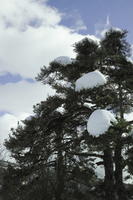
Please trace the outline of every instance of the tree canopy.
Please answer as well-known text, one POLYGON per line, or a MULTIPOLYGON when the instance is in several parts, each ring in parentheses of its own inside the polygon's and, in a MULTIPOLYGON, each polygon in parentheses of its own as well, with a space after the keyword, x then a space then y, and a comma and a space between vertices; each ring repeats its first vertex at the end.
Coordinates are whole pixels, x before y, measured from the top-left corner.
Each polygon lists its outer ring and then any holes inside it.
MULTIPOLYGON (((12 195, 15 199, 31 199, 64 200, 76 200, 80 199, 84 200, 89 199, 127 200, 131 195, 125 187, 123 174, 125 169, 132 175, 133 171, 132 164, 133 151, 132 120, 128 121, 125 117, 125 114, 132 112, 133 101, 132 97, 133 93, 133 64, 130 60, 130 46, 126 40, 127 31, 110 29, 99 42, 86 38, 73 45, 76 53, 76 57, 64 63, 57 59, 50 63, 48 67, 44 66, 41 70, 36 79, 44 84, 49 84, 57 93, 53 96, 49 96, 46 100, 41 102, 34 106, 34 115, 29 118, 24 120, 22 125, 18 125, 17 129, 13 129, 9 139, 5 144, 16 161, 17 165, 15 169, 8 169, 5 181, 3 188, 10 187, 7 180, 12 179, 14 187, 12 190, 18 191, 17 197, 12 195), (97 127, 99 133, 100 127, 105 125, 106 129, 103 134, 92 134, 87 127, 87 123, 91 118, 93 114, 94 119, 93 127, 97 127), (100 179, 96 171, 101 165, 105 175, 100 179), (100 111, 98 121, 94 116, 95 111, 100 111), (76 87, 76 83, 83 84, 77 91, 76 87), (110 116, 113 116, 115 120, 112 121, 110 116), (99 118, 104 120, 99 122, 99 118), (101 113, 104 117, 103 119, 101 113)), ((5 199, 9 199, 9 194, 3 192, 5 196, 5 199)), ((89 123, 89 127, 93 124, 89 123)))

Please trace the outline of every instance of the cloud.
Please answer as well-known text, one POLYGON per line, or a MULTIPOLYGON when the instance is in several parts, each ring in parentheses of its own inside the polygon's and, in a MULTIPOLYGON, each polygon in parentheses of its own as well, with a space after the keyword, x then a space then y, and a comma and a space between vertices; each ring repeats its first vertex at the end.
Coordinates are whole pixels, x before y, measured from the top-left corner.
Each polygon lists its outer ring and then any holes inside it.
POLYGON ((74 10, 72 14, 68 14, 67 12, 66 17, 66 18, 70 19, 72 24, 71 27, 73 29, 78 32, 78 31, 83 30, 87 30, 87 27, 84 22, 79 12, 77 11, 79 10, 74 10))
POLYGON ((1 71, 8 71, 12 73, 18 73, 25 77, 30 77, 34 78, 39 71, 40 71, 40 67, 44 65, 48 65, 48 63, 56 57, 61 56, 59 55, 64 55, 72 57, 74 56, 72 45, 74 43, 79 40, 83 38, 83 37, 75 33, 71 34, 69 29, 59 26, 55 26, 57 27, 42 27, 38 28, 30 27, 24 32, 21 32, 13 28, 9 28, 8 30, 4 31, 4 30, 0 32, 0 44, 1 42, 0 51, 0 63, 2 63, 1 67, 1 71))
POLYGON ((100 36, 104 37, 103 36, 108 29, 111 28, 111 24, 109 15, 107 15, 106 20, 105 22, 101 21, 96 24, 95 25, 95 33, 98 37, 102 37, 100 36))
POLYGON ((110 29, 112 28, 113 29, 117 31, 121 31, 122 29, 119 28, 112 25, 111 22, 110 17, 111 16, 107 15, 105 24, 104 22, 100 22, 96 24, 95 25, 95 33, 98 38, 104 37, 106 32, 110 29))
POLYGON ((21 1, 15 0, 3 0, 0 9, 0 13, 1 25, 5 26, 5 28, 7 28, 11 26, 15 27, 21 30, 24 30, 29 26, 33 24, 36 26, 49 25, 55 25, 59 23, 61 19, 61 15, 56 9, 49 7, 45 2, 47 1, 29 0, 25 0, 21 1))
POLYGON ((75 9, 70 12, 69 10, 65 13, 63 13, 62 21, 66 23, 64 24, 69 24, 69 27, 75 31, 78 32, 82 30, 87 30, 87 27, 83 20, 81 15, 80 14, 78 10, 75 9))
POLYGON ((1 145, 4 141, 4 140, 8 138, 8 136, 11 132, 11 128, 16 128, 19 120, 23 120, 30 115, 28 114, 30 113, 21 113, 20 115, 6 114, 0 117, 0 143, 1 145))
POLYGON ((54 94, 54 92, 50 87, 46 85, 44 86, 40 83, 34 82, 36 83, 30 83, 25 81, 21 81, 17 83, 10 83, 3 85, 0 86, 0 92, 1 96, 0 101, 0 110, 1 110, 16 114, 21 114, 22 112, 27 113, 31 113, 33 105, 40 102, 40 101, 45 100, 48 95, 54 94))
POLYGON ((10 83, 3 85, 0 86, 0 92, 1 96, 0 101, 0 110, 6 111, 4 115, 0 116, 0 144, 4 143, 4 139, 8 138, 8 136, 12 127, 15 128, 17 127, 17 122, 24 119, 33 113, 33 105, 40 102, 41 101, 46 100, 47 95, 51 95, 55 93, 54 92, 49 86, 45 85, 45 86, 40 83, 34 82, 36 83, 30 83, 25 81, 21 81, 17 83, 10 83))
MULTIPOLYGON (((72 45, 76 42, 82 39, 85 36, 75 32, 73 30, 61 25, 60 24, 62 18, 62 14, 55 9, 47 5, 45 1, 29 0, 17 1, 19 0, 4 0, 0 8, 0 56, 0 72, 7 71, 11 73, 16 73, 21 75, 21 76, 34 78, 39 71, 41 66, 46 65, 56 57, 61 56, 68 56, 73 57, 74 55, 72 45)), ((84 29, 86 28, 82 21, 81 17, 78 17, 76 22, 75 30, 84 29)))
POLYGON ((81 18, 77 19, 75 23, 75 27, 76 31, 85 30, 87 30, 87 26, 86 26, 81 18))

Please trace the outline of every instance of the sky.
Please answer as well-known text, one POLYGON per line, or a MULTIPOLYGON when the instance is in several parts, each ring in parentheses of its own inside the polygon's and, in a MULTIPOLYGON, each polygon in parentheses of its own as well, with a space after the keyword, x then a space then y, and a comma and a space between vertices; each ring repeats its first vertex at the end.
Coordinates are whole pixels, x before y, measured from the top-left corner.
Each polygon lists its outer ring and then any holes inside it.
POLYGON ((96 34, 96 32, 102 30, 104 27, 108 18, 112 26, 122 28, 120 29, 125 29, 129 31, 128 38, 129 41, 133 43, 133 29, 132 31, 133 26, 132 22, 133 14, 132 10, 133 8, 133 1, 131 0, 79 0, 72 0, 74 1, 68 0, 48 0, 48 4, 59 9, 64 15, 62 19, 62 23, 69 27, 74 28, 76 28, 77 18, 82 21, 84 29, 79 31, 84 34, 96 34))
POLYGON ((0 101, 0 143, 3 143, 4 139, 7 138, 11 127, 16 127, 18 120, 22 120, 28 116, 33 114, 33 105, 43 100, 45 100, 48 95, 54 94, 54 91, 48 86, 35 81, 35 77, 39 72, 41 67, 44 65, 48 66, 48 64, 58 56, 68 56, 73 58, 75 56, 72 45, 76 42, 86 37, 94 39, 101 37, 103 30, 104 30, 110 27, 117 27, 123 29, 127 29, 129 32, 127 40, 133 45, 133 31, 132 27, 133 11, 132 13, 133 4, 133 0, 63 0, 2 0, 0 8, 0 92, 1 96, 0 101))

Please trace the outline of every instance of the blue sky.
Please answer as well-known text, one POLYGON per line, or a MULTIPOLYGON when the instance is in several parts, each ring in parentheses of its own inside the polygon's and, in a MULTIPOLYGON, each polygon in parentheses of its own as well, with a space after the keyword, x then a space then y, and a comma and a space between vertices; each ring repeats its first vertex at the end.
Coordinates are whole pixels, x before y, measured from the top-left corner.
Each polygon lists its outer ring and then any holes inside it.
POLYGON ((133 1, 131 0, 81 0, 52 0, 48 1, 49 5, 53 6, 57 8, 63 13, 65 13, 65 15, 61 23, 65 24, 67 26, 73 26, 72 21, 73 23, 74 14, 78 16, 80 16, 84 23, 87 27, 87 30, 84 31, 84 33, 95 34, 96 30, 98 29, 102 29, 104 26, 106 22, 107 16, 109 17, 111 25, 117 27, 128 30, 129 32, 128 37, 130 42, 133 42, 133 25, 132 21, 133 17, 133 1), (68 16, 70 15, 71 17, 68 16))
POLYGON ((59 56, 68 56, 73 58, 75 56, 72 45, 76 42, 86 37, 97 40, 103 30, 111 26, 129 30, 128 41, 133 45, 133 32, 132 27, 133 11, 132 13, 133 5, 133 0, 54 0, 6 0, 1 2, 0 11, 0 86, 0 92, 1 96, 0 101, 0 144, 6 137, 7 139, 11 127, 16 127, 17 121, 23 119, 28 116, 32 115, 33 105, 41 101, 46 99, 47 96, 55 92, 50 88, 34 81, 35 76, 39 73, 41 67, 44 65, 48 66, 49 62, 59 56))

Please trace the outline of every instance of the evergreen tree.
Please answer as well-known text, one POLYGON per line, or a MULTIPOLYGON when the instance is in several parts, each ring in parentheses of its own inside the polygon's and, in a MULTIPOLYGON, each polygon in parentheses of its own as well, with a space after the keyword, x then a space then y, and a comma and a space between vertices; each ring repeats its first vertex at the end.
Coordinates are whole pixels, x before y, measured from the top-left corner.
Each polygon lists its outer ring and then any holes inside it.
POLYGON ((95 199, 122 200, 127 200, 128 198, 123 182, 123 170, 127 165, 132 173, 131 165, 132 161, 133 140, 130 134, 132 122, 125 121, 125 113, 130 112, 133 104, 132 99, 133 86, 132 85, 133 65, 129 60, 130 47, 125 39, 126 35, 126 31, 110 30, 106 33, 104 38, 99 43, 86 38, 74 45, 74 49, 76 53, 76 58, 71 62, 64 64, 56 60, 50 63, 49 67, 43 67, 40 73, 37 77, 37 80, 50 85, 56 90, 56 95, 49 97, 44 101, 34 107, 34 111, 35 115, 30 119, 24 121, 22 126, 20 124, 16 130, 12 130, 13 134, 6 143, 6 147, 10 150, 18 165, 22 175, 19 179, 20 188, 23 188, 23 198, 36 200, 39 191, 40 198, 61 200, 70 199, 75 200, 79 198, 85 200, 89 198, 95 199), (117 122, 113 123, 107 131, 98 137, 96 137, 88 133, 86 126, 89 116, 98 109, 103 109, 114 112, 117 122), (98 70, 102 73, 107 76, 107 83, 91 88, 85 88, 81 90, 76 90, 76 81, 85 74, 96 70, 98 70), (105 175, 102 185, 98 185, 98 180, 95 175, 93 167, 95 158, 99 158, 102 160, 96 165, 104 165, 105 175), (95 194, 93 194, 92 187, 96 185, 95 194), (38 187, 41 182, 43 187, 38 187), (100 197, 98 191, 98 187, 100 191, 100 197), (122 136, 126 133, 126 137, 122 136), (34 182, 34 188, 32 185, 34 182))
MULTIPOLYGON (((73 89, 74 91, 74 84, 76 80, 86 73, 97 69, 105 74, 108 78, 108 83, 105 85, 97 88, 85 90, 78 92, 76 99, 78 105, 81 105, 81 111, 83 108, 84 103, 89 103, 93 104, 88 111, 88 115, 96 109, 107 109, 113 111, 117 117, 118 121, 118 125, 114 126, 113 131, 111 130, 107 135, 103 135, 100 142, 97 143, 97 148, 104 140, 104 145, 102 148, 104 161, 105 175, 105 185, 107 198, 114 199, 115 197, 121 199, 128 199, 124 188, 123 181, 123 177, 124 159, 122 155, 124 146, 128 145, 127 140, 122 138, 122 133, 129 133, 130 129, 130 123, 127 123, 124 117, 124 113, 130 112, 132 105, 132 90, 133 64, 129 60, 130 52, 130 48, 129 44, 125 40, 126 35, 126 31, 120 31, 110 29, 106 34, 104 38, 100 41, 100 45, 93 41, 86 38, 80 42, 75 45, 75 51, 77 54, 75 61, 71 64, 66 66, 65 67, 57 63, 53 63, 47 68, 43 68, 37 79, 45 83, 51 84, 53 88, 55 88, 57 92, 62 94, 66 96, 66 99, 71 99, 70 95, 70 90, 73 89), (65 80, 67 85, 70 81, 71 85, 71 89, 66 89, 64 85, 61 84, 61 80, 65 80), (113 166, 113 162, 115 162, 115 171, 114 173, 113 166), (110 132, 113 132, 110 136, 110 132), (114 153, 114 158, 112 154, 112 153, 114 153)), ((71 104, 71 110, 78 109, 75 101, 73 101, 74 105, 71 104)), ((89 148, 92 141, 87 143, 89 148)), ((94 139, 95 144, 96 139, 94 139)))
POLYGON ((92 186, 91 179, 94 183, 96 178, 92 166, 88 165, 88 161, 78 160, 72 155, 67 152, 71 149, 79 148, 78 145, 82 139, 81 137, 77 137, 75 127, 74 123, 68 118, 72 115, 69 113, 60 112, 61 107, 64 103, 64 99, 56 95, 49 98, 45 101, 38 104, 34 107, 34 111, 35 115, 31 119, 27 119, 23 121, 23 125, 19 125, 17 129, 12 129, 12 135, 9 141, 6 142, 6 146, 11 152, 13 157, 15 158, 19 168, 19 172, 21 175, 18 179, 20 183, 20 186, 23 198, 37 200, 39 192, 39 199, 68 199, 74 198, 73 195, 76 194, 75 190, 78 186, 81 180, 82 188, 86 187, 87 192, 88 193, 84 194, 85 198, 89 196, 88 192, 92 186), (83 179, 83 173, 86 180, 83 179), (87 176, 90 181, 87 181, 87 176), (42 183, 40 188, 40 183, 42 183))
POLYGON ((115 177, 117 192, 119 199, 127 199, 124 188, 123 183, 123 172, 124 164, 123 166, 124 159, 123 161, 122 153, 124 145, 126 145, 126 141, 123 140, 122 135, 124 131, 128 133, 130 129, 128 123, 127 125, 124 118, 124 114, 131 110, 132 104, 132 95, 133 89, 132 85, 133 69, 133 64, 127 59, 130 55, 130 50, 129 45, 126 41, 125 39, 127 31, 116 31, 110 30, 110 31, 106 33, 105 40, 104 38, 101 42, 101 46, 103 53, 103 58, 102 63, 106 66, 104 70, 104 72, 108 75, 110 79, 110 83, 113 88, 115 88, 115 92, 117 95, 117 99, 115 99, 115 102, 114 107, 115 111, 114 111, 118 117, 119 121, 120 121, 116 131, 115 144, 114 150, 115 172, 115 177))

